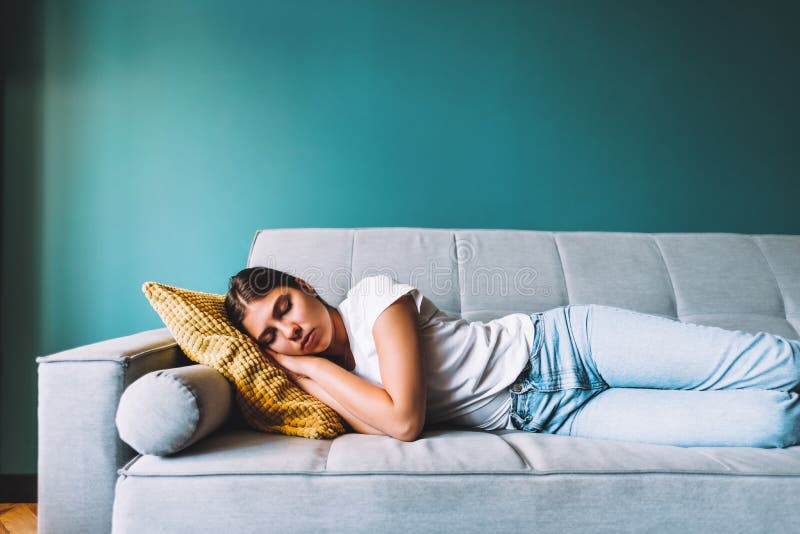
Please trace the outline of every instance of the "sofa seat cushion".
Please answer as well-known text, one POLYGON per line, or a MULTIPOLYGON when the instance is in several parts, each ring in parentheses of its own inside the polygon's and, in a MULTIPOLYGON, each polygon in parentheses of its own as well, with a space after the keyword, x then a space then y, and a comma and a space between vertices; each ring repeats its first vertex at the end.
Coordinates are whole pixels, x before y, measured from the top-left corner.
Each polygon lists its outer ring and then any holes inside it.
POLYGON ((216 433, 170 457, 138 456, 118 472, 111 533, 187 531, 187 517, 193 520, 192 532, 242 532, 261 531, 311 533, 332 532, 482 532, 535 530, 537 525, 556 525, 564 531, 619 532, 779 532, 800 521, 800 508, 787 504, 787 495, 796 495, 800 484, 800 446, 783 449, 727 448, 686 448, 508 431, 426 430, 416 442, 404 442, 381 436, 346 434, 328 442, 245 430, 216 433), (158 517, 158 527, 153 530, 153 517, 158 517))
POLYGON ((690 448, 582 438, 508 430, 489 432, 441 428, 427 430, 415 442, 403 442, 389 437, 348 433, 331 440, 315 440, 239 429, 217 433, 170 457, 139 455, 118 472, 123 476, 140 477, 254 474, 342 475, 347 474, 527 474, 531 475, 574 474, 682 473, 687 474, 800 476, 800 446, 779 449, 704 447, 690 448))

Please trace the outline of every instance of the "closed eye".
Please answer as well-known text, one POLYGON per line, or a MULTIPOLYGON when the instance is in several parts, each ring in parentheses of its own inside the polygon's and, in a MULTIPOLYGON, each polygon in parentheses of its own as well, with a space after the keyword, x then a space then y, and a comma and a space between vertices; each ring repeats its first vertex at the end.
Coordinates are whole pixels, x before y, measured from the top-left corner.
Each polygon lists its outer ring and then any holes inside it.
MULTIPOLYGON (((283 305, 277 316, 279 318, 283 317, 290 310, 292 306, 291 299, 287 297, 283 301, 283 305)), ((274 340, 275 335, 274 333, 274 329, 270 329, 266 331, 273 334, 272 335, 269 340, 270 341, 262 342, 262 346, 269 346, 274 340)))

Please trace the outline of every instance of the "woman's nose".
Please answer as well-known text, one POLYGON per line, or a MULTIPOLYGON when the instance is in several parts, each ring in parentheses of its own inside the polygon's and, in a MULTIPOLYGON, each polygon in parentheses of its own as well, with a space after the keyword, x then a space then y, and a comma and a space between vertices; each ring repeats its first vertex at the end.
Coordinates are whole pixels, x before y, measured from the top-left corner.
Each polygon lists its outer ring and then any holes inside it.
POLYGON ((290 340, 295 341, 298 336, 297 332, 299 331, 299 327, 294 324, 281 324, 281 331, 286 338, 290 340))

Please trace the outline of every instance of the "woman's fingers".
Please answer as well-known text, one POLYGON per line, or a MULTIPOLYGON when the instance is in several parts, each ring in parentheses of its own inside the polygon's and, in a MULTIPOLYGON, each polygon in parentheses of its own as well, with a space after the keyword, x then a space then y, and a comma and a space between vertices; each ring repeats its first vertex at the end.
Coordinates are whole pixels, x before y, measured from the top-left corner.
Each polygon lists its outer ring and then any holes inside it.
POLYGON ((307 378, 307 376, 301 372, 297 367, 298 362, 293 357, 278 353, 267 349, 266 351, 276 364, 284 370, 291 379, 296 381, 299 378, 307 378))

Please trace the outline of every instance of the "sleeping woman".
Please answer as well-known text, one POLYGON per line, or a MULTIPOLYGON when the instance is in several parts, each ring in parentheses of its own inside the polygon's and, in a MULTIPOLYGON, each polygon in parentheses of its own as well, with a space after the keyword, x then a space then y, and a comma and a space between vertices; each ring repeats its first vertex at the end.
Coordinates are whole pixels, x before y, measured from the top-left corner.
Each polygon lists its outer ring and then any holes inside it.
POLYGON ((230 321, 254 340, 304 390, 335 410, 355 432, 387 435, 406 442, 416 440, 427 425, 446 424, 486 430, 510 429, 594 438, 687 446, 786 447, 800 442, 800 341, 762 332, 754 333, 681 322, 670 318, 596 304, 562 306, 541 312, 513 313, 484 323, 447 315, 416 288, 383 274, 361 278, 338 306, 331 306, 303 279, 265 266, 244 269, 231 278, 224 306, 230 321))

